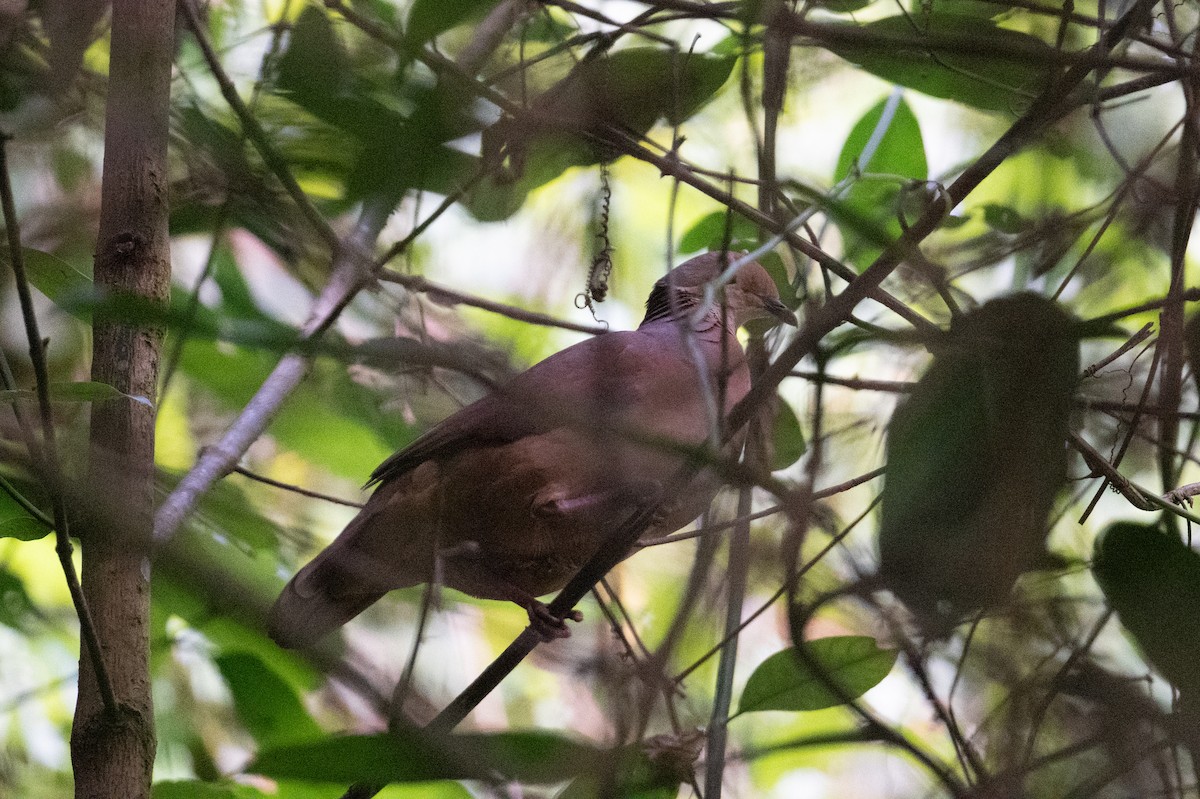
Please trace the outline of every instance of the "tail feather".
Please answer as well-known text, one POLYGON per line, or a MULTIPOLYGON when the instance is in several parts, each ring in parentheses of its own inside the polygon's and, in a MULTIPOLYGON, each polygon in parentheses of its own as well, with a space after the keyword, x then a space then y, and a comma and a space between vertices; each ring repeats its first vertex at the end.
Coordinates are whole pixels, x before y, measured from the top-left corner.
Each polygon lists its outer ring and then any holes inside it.
POLYGON ((331 547, 298 572, 285 587, 272 608, 268 618, 268 631, 271 638, 284 648, 309 648, 326 635, 351 620, 384 595, 388 589, 377 589, 353 570, 346 568, 336 548, 331 547))

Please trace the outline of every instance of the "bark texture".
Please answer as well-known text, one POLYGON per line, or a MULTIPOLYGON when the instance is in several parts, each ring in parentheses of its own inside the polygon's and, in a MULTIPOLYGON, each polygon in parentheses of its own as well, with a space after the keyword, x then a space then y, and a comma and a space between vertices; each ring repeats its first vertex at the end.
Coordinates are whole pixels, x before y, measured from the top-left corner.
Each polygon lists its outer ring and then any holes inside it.
MULTIPOLYGON (((120 709, 116 714, 105 712, 90 659, 81 657, 79 691, 72 737, 72 753, 77 797, 149 797, 155 744, 149 661, 150 586, 149 547, 153 516, 154 408, 138 401, 114 400, 93 406, 88 511, 79 528, 83 557, 83 590, 90 606, 120 709)), ((111 56, 106 122, 101 216, 95 261, 95 285, 113 293, 126 293, 166 303, 170 281, 167 152, 170 87, 174 38, 175 0, 113 0, 111 56)), ((162 331, 96 316, 93 351, 93 378, 155 403, 162 331)))

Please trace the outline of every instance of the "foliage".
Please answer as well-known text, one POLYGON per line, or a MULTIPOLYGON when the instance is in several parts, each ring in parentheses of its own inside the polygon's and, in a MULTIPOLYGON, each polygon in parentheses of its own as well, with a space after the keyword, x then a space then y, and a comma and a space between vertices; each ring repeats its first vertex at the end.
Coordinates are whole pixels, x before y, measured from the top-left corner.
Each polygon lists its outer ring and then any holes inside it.
POLYGON ((59 796, 66 790, 79 628, 52 544, 56 496, 79 515, 112 501, 110 486, 87 468, 88 410, 103 403, 150 403, 88 378, 93 321, 118 318, 168 333, 157 410, 157 492, 164 505, 183 494, 198 462, 218 473, 148 559, 157 737, 155 799, 337 796, 350 782, 392 782, 381 796, 792 796, 1070 796, 1191 796, 1200 746, 1189 734, 1199 570, 1187 500, 1196 493, 1200 329, 1192 233, 1200 181, 1192 74, 1196 6, 1140 2, 1118 18, 1110 6, 935 0, 898 8, 869 0, 631 3, 396 0, 202 3, 197 31, 181 16, 171 111, 171 173, 159 177, 170 208, 174 282, 168 303, 96 291, 91 276, 102 177, 109 43, 104 3, 43 0, 0 19, 0 97, 22 246, 3 250, 0 411, 0 723, 5 742, 0 796, 59 796), (713 533, 648 545, 612 573, 570 640, 540 646, 453 731, 426 726, 512 642, 526 622, 519 608, 421 588, 396 591, 317 652, 283 652, 264 634, 264 615, 285 580, 347 523, 371 469, 460 406, 596 327, 580 306, 595 254, 612 248, 607 300, 595 314, 616 329, 635 326, 651 283, 685 254, 770 245, 758 255, 801 320, 800 333, 760 332, 772 414, 756 420, 769 460, 718 470, 730 485, 707 520, 713 533), (1028 290, 1071 313, 1068 337, 1031 321, 985 329, 967 346, 953 336, 995 297, 1028 290), (17 303, 14 255, 28 272, 51 374, 47 389, 56 460, 42 455, 41 407, 17 303), (898 589, 880 563, 907 557, 922 586, 898 589), (1069 343, 1092 368, 1036 371, 1069 343), (279 362, 306 358, 301 384, 280 390, 279 362), (253 416, 265 428, 231 449, 225 431, 253 416), (976 577, 946 581, 948 558, 976 577), (1018 527, 1038 544, 1015 551, 1018 527))

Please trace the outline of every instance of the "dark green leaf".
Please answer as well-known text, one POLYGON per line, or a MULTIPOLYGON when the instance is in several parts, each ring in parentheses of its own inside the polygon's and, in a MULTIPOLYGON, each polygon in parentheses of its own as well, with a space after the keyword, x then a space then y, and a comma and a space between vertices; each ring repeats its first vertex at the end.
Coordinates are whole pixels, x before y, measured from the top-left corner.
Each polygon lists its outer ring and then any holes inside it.
POLYGON ((4 568, 0 568, 0 623, 13 629, 20 630, 27 630, 29 619, 37 617, 38 613, 37 609, 27 592, 23 581, 16 575, 4 568))
POLYGON ((52 531, 38 520, 28 515, 16 515, 0 519, 0 538, 13 538, 18 540, 27 541, 40 540, 52 531))
POLYGON ((555 144, 541 157, 553 171, 532 185, 540 185, 569 166, 586 165, 614 159, 620 148, 604 144, 613 126, 638 135, 647 132, 660 118, 677 125, 689 118, 714 97, 730 76, 737 56, 685 53, 658 47, 633 47, 582 61, 562 80, 536 99, 530 114, 499 121, 484 132, 483 149, 485 163, 510 159, 518 180, 534 159, 529 156, 535 145, 547 139, 555 144))
POLYGON ((498 0, 415 0, 409 13, 406 33, 412 46, 421 45, 445 31, 465 22, 483 17, 490 8, 496 4, 498 0))
POLYGON ((406 731, 391 734, 335 737, 312 743, 276 748, 263 752, 247 770, 271 777, 331 781, 409 782, 448 779, 476 779, 498 773, 507 778, 523 782, 550 783, 564 780, 587 769, 595 760, 597 753, 593 748, 553 734, 539 731, 494 733, 475 733, 433 738, 419 731, 406 731))
POLYGON ((983 205, 983 219, 988 226, 1000 232, 1008 234, 1018 234, 1029 229, 1033 223, 1010 207, 992 203, 983 205))
MULTIPOLYGON (((69 402, 95 402, 125 398, 148 406, 152 404, 144 397, 126 394, 107 384, 98 382, 82 381, 84 382, 51 383, 49 387, 50 398, 54 401, 69 402)), ((18 400, 37 401, 37 393, 32 389, 0 390, 0 402, 12 402, 18 400)))
POLYGON ((879 648, 874 639, 864 636, 837 636, 804 643, 805 651, 818 668, 811 667, 794 647, 769 656, 751 675, 740 698, 739 713, 773 710, 794 711, 811 711, 840 705, 861 695, 882 681, 890 671, 897 657, 897 651, 879 648), (841 688, 841 694, 832 690, 821 677, 822 673, 841 688))
POLYGON ((1019 114, 1053 75, 1047 65, 1053 60, 1054 52, 1048 45, 1031 35, 1000 27, 986 19, 968 14, 935 12, 915 16, 895 16, 855 27, 855 36, 833 37, 826 46, 835 53, 878 77, 932 96, 952 100, 981 109, 1019 114))
POLYGON ((785 469, 801 458, 806 451, 806 441, 798 419, 790 405, 780 397, 776 398, 773 426, 774 460, 772 470, 785 469))
POLYGON ((1138 643, 1148 659, 1167 680, 1194 699, 1200 695, 1200 671, 1196 667, 1196 656, 1200 649, 1200 615, 1195 611, 1200 605, 1200 554, 1186 545, 1178 535, 1164 531, 1160 526, 1120 522, 1109 527, 1096 538, 1093 574, 1120 621, 1138 643))
POLYGON ((319 739, 323 733, 308 714, 297 696, 290 686, 260 658, 247 652, 231 652, 218 656, 215 660, 232 693, 236 711, 249 732, 262 747, 271 747, 319 739))
POLYGON ((948 338, 938 343, 933 363, 894 413, 888 428, 886 477, 882 496, 879 533, 880 575, 932 633, 945 632, 971 612, 1005 602, 1019 576, 1041 564, 1054 500, 1067 478, 1064 446, 1079 369, 1079 347, 1074 320, 1056 302, 1036 294, 1024 292, 994 299, 954 319, 948 338), (1021 497, 1018 504, 1005 498, 1021 497))
POLYGON ((816 0, 815 5, 835 13, 849 13, 860 10, 871 4, 875 0, 816 0))

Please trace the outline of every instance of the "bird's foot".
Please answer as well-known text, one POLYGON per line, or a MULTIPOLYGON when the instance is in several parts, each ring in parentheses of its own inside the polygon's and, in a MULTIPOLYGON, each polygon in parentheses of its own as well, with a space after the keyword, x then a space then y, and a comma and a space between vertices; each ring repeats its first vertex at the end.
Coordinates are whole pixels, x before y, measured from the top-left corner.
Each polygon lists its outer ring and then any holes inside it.
POLYGON ((526 606, 531 626, 544 643, 570 637, 571 633, 566 624, 568 619, 579 623, 584 619, 581 611, 573 609, 561 618, 554 615, 547 605, 537 600, 531 600, 526 606))

